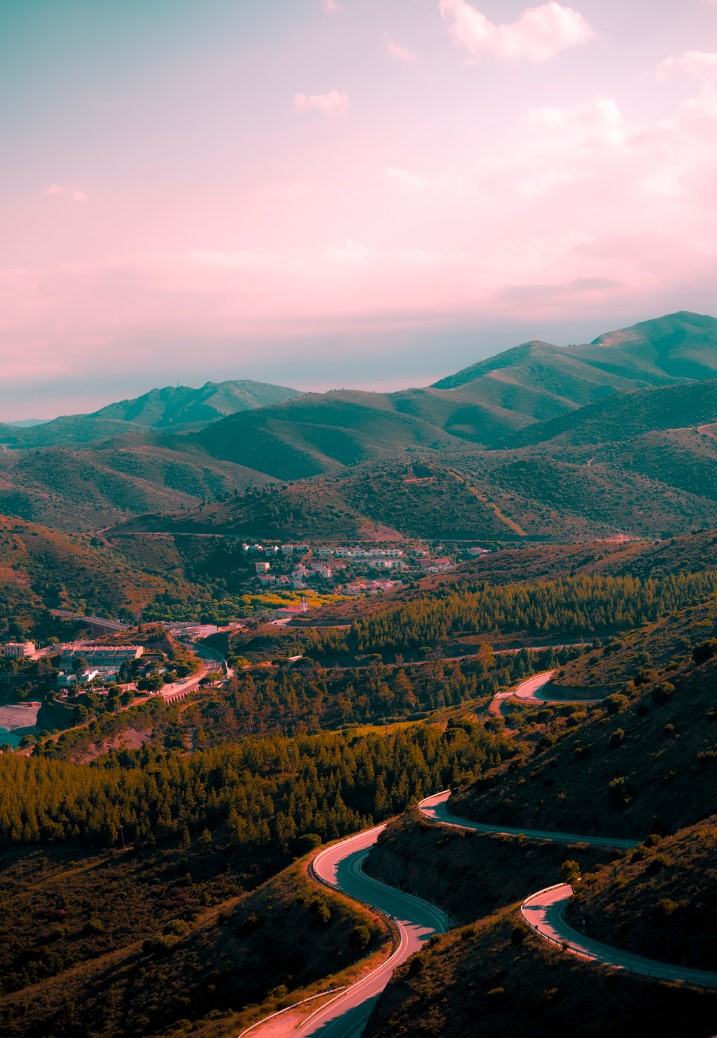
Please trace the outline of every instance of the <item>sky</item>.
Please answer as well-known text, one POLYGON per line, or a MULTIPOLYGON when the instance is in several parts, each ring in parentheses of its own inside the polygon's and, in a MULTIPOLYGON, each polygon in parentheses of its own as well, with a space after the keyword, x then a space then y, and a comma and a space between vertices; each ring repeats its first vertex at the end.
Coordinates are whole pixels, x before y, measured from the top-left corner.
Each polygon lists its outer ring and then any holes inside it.
POLYGON ((527 6, 522 0, 88 0, 2 0, 0 18, 0 421, 86 411, 157 386, 246 377, 309 390, 352 386, 383 389, 422 385, 520 342, 539 337, 563 346, 681 308, 717 315, 717 0, 575 0, 527 6))

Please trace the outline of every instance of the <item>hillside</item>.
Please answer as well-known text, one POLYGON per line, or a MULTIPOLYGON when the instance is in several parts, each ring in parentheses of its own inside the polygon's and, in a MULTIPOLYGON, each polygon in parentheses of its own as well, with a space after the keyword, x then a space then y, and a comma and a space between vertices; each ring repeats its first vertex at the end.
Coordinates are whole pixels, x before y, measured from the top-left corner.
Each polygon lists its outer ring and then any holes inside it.
POLYGON ((563 403, 563 410, 585 405, 612 394, 642 387, 665 385, 687 379, 709 379, 717 376, 717 318, 686 312, 679 312, 602 335, 589 344, 558 347, 539 341, 529 342, 471 366, 434 384, 437 389, 468 389, 478 398, 488 400, 496 391, 496 383, 504 383, 518 389, 539 389, 563 403))
POLYGON ((713 690, 717 672, 716 659, 700 664, 684 664, 661 678, 651 675, 627 696, 592 707, 588 720, 572 728, 555 722, 543 741, 521 768, 501 769, 478 786, 461 791, 452 802, 454 812, 483 821, 570 832, 642 838, 653 832, 668 834, 717 812, 717 783, 713 774, 717 753, 717 735, 713 690))
POLYGON ((3 426, 0 460, 0 508, 9 514, 65 529, 99 529, 142 515, 173 515, 168 524, 268 536, 267 525, 279 536, 358 537, 377 526, 389 536, 426 536, 447 539, 578 541, 618 533, 650 538, 717 524, 717 380, 709 365, 717 362, 717 320, 679 313, 603 337, 589 347, 555 348, 539 342, 515 348, 430 387, 387 394, 344 390, 299 396, 293 390, 236 382, 155 390, 137 399, 110 405, 94 414, 63 418, 30 428, 3 426), (213 517, 203 506, 252 486, 307 481, 295 494, 276 486, 272 503, 247 498, 213 517))
POLYGON ((21 448, 92 443, 134 431, 148 430, 159 431, 197 428, 230 414, 282 402, 300 396, 298 390, 246 380, 215 383, 209 382, 198 389, 182 386, 153 389, 139 397, 113 403, 89 414, 65 416, 34 426, 7 425, 0 427, 0 441, 21 448))
POLYGON ((215 423, 195 435, 193 440, 212 456, 240 463, 280 479, 296 479, 328 472, 335 472, 363 461, 416 448, 440 449, 460 442, 429 421, 399 412, 390 397, 377 393, 334 391, 323 395, 307 394, 292 402, 255 412, 245 412, 215 423))
POLYGON ((149 573, 95 539, 87 536, 66 534, 17 519, 0 516, 0 589, 2 593, 0 624, 4 627, 14 621, 31 627, 34 618, 45 608, 69 608, 80 613, 131 617, 139 614, 150 603, 171 589, 173 595, 186 598, 205 598, 206 591, 190 584, 181 573, 158 575, 149 573))
POLYGON ((516 906, 429 943, 426 949, 399 969, 378 1004, 364 1033, 365 1038, 463 1038, 478 1033, 484 1038, 553 1038, 557 1034, 571 1034, 584 1038, 633 1038, 649 1034, 653 1038, 708 1038, 714 1034, 715 995, 653 981, 585 963, 529 933, 518 922, 516 906))
POLYGON ((717 924, 717 901, 714 897, 714 885, 717 880, 717 815, 663 839, 651 838, 622 862, 617 870, 603 869, 587 872, 582 878, 568 907, 567 918, 576 929, 606 943, 666 962, 691 965, 701 969, 717 970, 717 946, 714 940, 717 924))
POLYGON ((43 1038, 50 1033, 63 1038, 94 1032, 107 1036, 180 1034, 237 1035, 247 1020, 246 1008, 268 1002, 267 1011, 273 1009, 289 989, 322 981, 328 958, 338 974, 385 940, 385 930, 371 914, 328 891, 319 894, 300 866, 294 866, 253 890, 273 865, 264 854, 244 854, 240 860, 227 849, 217 850, 198 841, 193 849, 91 853, 64 849, 64 862, 56 850, 4 853, 0 887, 3 899, 0 996, 0 1027, 5 1038, 43 1038), (27 876, 34 882, 29 891, 24 890, 27 876), (28 918, 43 922, 28 928, 28 918))
POLYGON ((552 420, 517 435, 512 442, 516 445, 549 441, 553 444, 579 446, 587 444, 602 444, 628 440, 634 437, 659 430, 691 428, 706 426, 703 436, 711 440, 709 426, 717 421, 717 380, 711 379, 702 382, 681 384, 660 389, 640 390, 621 395, 552 420))
POLYGON ((93 530, 115 524, 130 516, 147 512, 169 512, 194 508, 203 501, 267 480, 261 474, 193 452, 175 448, 173 444, 130 434, 100 445, 88 445, 82 448, 58 447, 0 452, 0 511, 63 530, 93 530))

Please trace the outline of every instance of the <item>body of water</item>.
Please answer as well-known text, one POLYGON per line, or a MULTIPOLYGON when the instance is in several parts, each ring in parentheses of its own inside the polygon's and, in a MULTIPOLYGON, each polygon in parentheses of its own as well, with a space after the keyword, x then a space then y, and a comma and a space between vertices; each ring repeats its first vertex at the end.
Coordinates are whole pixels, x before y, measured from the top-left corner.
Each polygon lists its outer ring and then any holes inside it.
POLYGON ((17 747, 23 735, 28 733, 24 731, 19 732, 0 727, 0 746, 5 746, 9 745, 13 747, 17 747))
POLYGON ((29 734, 37 735, 37 719, 40 707, 40 702, 24 702, 12 704, 0 705, 0 745, 17 746, 24 735, 29 734))

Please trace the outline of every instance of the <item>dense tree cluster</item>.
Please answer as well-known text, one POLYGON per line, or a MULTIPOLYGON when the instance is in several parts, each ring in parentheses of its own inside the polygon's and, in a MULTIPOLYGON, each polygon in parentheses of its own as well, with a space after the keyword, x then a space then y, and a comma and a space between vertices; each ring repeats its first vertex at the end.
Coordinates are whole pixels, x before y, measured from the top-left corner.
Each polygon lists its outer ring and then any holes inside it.
POLYGON ((468 590, 461 589, 416 599, 354 622, 347 636, 340 632, 321 632, 316 637, 315 650, 326 653, 373 652, 408 649, 425 645, 434 645, 461 634, 525 632, 536 635, 559 634, 567 638, 633 628, 701 601, 717 592, 717 572, 669 575, 659 580, 595 575, 582 575, 529 584, 515 584, 497 587, 484 584, 468 590))
POLYGON ((192 720, 206 730, 203 737, 222 735, 229 738, 273 732, 298 734, 350 724, 402 719, 494 694, 500 687, 516 683, 529 674, 563 664, 576 650, 551 650, 543 652, 494 655, 487 644, 473 660, 443 659, 440 650, 433 650, 423 664, 386 665, 379 659, 371 659, 364 666, 344 669, 333 667, 329 668, 304 660, 294 667, 282 666, 268 670, 240 671, 227 690, 206 706, 190 708, 192 720))
POLYGON ((70 764, 37 756, 27 758, 12 754, 0 756, 0 840, 11 843, 68 840, 102 846, 116 845, 123 833, 124 839, 150 845, 158 841, 218 841, 245 848, 277 843, 284 847, 312 833, 327 841, 403 809, 415 798, 477 774, 512 754, 511 743, 479 726, 467 723, 445 729, 425 725, 392 734, 355 737, 332 735, 295 739, 255 739, 189 755, 148 749, 114 754, 93 766, 70 764))

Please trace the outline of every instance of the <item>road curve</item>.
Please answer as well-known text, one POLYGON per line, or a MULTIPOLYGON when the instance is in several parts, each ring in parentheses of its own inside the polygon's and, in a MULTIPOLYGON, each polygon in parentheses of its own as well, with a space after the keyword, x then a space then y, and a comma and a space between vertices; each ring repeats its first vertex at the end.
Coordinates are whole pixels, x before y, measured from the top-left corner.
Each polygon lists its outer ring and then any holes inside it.
POLYGON ((336 844, 319 853, 312 863, 313 874, 323 883, 381 912, 390 918, 397 931, 398 944, 385 962, 309 1016, 295 1033, 300 1036, 319 1035, 323 1038, 357 1038, 362 1032, 378 997, 387 984, 394 970, 420 947, 432 934, 446 932, 451 925, 448 916, 438 908, 423 900, 373 879, 362 871, 363 863, 386 825, 381 825, 336 844))
POLYGON ((531 839, 540 839, 563 843, 583 843, 598 846, 612 847, 618 849, 631 849, 637 847, 640 841, 596 836, 588 836, 559 832, 491 825, 458 817, 448 811, 447 802, 450 796, 450 790, 446 790, 425 799, 418 806, 423 815, 431 821, 489 833, 522 836, 531 839))
POLYGON ((656 978, 683 982, 704 987, 717 988, 717 972, 698 970, 691 967, 666 964, 608 946, 585 936, 572 928, 564 919, 564 912, 574 889, 569 884, 559 884, 529 896, 521 907, 521 912, 527 924, 541 936, 560 945, 575 954, 607 965, 656 978))
POLYGON ((576 703, 576 704, 601 702, 603 697, 586 699, 575 699, 543 693, 541 689, 550 682, 556 671, 551 670, 536 674, 519 684, 516 688, 496 694, 489 705, 489 713, 498 716, 502 714, 503 703, 510 699, 517 698, 535 704, 559 704, 576 703))
MULTIPOLYGON (((564 911, 574 890, 569 884, 557 884, 530 895, 521 906, 521 912, 528 925, 542 937, 565 948, 575 954, 617 968, 657 978, 685 982, 704 987, 717 988, 717 973, 663 963, 612 947, 580 934, 564 920, 564 911)), ((527 838, 546 839, 558 842, 578 842, 627 849, 637 846, 637 841, 632 841, 523 829, 488 826, 450 814, 446 809, 450 791, 444 791, 422 801, 419 805, 421 812, 432 821, 485 832, 521 835, 527 838)))

